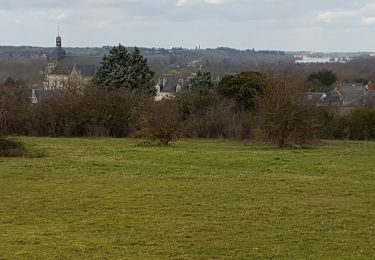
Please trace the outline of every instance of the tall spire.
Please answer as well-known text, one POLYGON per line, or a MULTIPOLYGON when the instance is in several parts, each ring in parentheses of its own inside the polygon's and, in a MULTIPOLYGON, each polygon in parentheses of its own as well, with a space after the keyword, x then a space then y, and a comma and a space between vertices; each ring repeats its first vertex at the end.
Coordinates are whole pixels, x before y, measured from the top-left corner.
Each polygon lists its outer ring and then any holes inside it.
POLYGON ((58 34, 56 38, 56 46, 57 48, 62 47, 62 38, 60 36, 60 27, 58 24, 58 32, 57 32, 58 34))
POLYGON ((56 58, 58 61, 62 59, 62 58, 65 54, 65 52, 62 47, 62 39, 60 35, 60 27, 58 24, 58 33, 57 31, 58 35, 56 38, 56 51, 55 49, 56 58))

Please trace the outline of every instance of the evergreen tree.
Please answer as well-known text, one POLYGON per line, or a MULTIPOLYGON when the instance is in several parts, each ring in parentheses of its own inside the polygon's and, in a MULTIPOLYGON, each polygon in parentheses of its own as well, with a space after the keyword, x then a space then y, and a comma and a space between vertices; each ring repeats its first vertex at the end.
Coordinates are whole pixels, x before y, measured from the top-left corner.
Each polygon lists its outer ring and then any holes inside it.
POLYGON ((253 72, 243 72, 237 75, 228 75, 223 78, 219 84, 217 90, 219 94, 225 97, 233 99, 238 103, 243 110, 251 110, 255 108, 256 102, 256 98, 264 94, 269 87, 269 83, 265 75, 261 73, 257 72, 253 72))
POLYGON ((192 90, 205 91, 209 90, 214 88, 215 84, 215 83, 213 80, 210 72, 206 72, 198 71, 195 77, 191 79, 190 86, 192 90))
POLYGON ((104 57, 101 63, 101 67, 96 74, 92 82, 99 88, 112 89, 127 89, 133 92, 141 92, 154 93, 153 80, 154 72, 147 66, 147 59, 143 57, 139 49, 137 47, 130 53, 124 46, 120 45, 110 49, 109 54, 104 57))
POLYGON ((312 91, 316 91, 327 92, 333 89, 333 85, 337 82, 338 79, 336 74, 332 71, 328 70, 320 70, 318 71, 313 73, 309 75, 307 81, 312 83, 313 87, 312 86, 312 91))
POLYGON ((9 78, 8 76, 6 80, 5 80, 3 85, 7 87, 14 87, 16 86, 16 82, 13 78, 9 76, 9 78))

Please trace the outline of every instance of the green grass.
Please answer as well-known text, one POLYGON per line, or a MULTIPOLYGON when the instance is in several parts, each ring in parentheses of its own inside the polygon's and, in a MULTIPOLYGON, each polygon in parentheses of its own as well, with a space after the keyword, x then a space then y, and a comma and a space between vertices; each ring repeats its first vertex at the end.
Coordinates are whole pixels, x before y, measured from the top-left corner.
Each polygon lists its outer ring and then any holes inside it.
POLYGON ((0 158, 0 259, 227 259, 281 258, 286 259, 368 259, 374 258, 375 246, 375 143, 334 143, 328 146, 302 150, 280 150, 275 148, 244 145, 230 142, 186 140, 169 147, 144 147, 137 145, 140 141, 123 139, 67 139, 21 138, 27 145, 48 152, 48 157, 32 159, 24 158, 0 158))

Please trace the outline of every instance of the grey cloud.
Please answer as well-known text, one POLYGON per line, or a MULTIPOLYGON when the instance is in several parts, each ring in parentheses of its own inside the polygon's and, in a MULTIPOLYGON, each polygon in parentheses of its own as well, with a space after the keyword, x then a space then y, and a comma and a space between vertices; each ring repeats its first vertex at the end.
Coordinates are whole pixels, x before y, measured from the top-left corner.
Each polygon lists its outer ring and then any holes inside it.
POLYGON ((375 23, 375 1, 365 0, 212 0, 76 0, 51 0, 47 1, 35 0, 0 0, 0 44, 18 44, 51 45, 56 31, 57 24, 61 24, 65 43, 69 45, 101 45, 121 42, 131 45, 156 46, 164 47, 179 46, 192 47, 200 43, 206 47, 222 45, 244 48, 303 49, 341 49, 356 50, 372 48, 369 43, 372 39, 362 43, 346 42, 344 47, 341 40, 343 31, 347 27, 345 38, 358 37, 359 33, 370 33, 370 26, 375 23))

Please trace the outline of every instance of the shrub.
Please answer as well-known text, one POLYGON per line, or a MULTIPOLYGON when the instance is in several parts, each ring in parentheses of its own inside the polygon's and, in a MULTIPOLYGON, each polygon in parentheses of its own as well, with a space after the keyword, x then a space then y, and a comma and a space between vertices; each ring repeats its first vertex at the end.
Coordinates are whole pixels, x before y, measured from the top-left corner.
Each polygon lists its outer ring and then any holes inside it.
POLYGON ((322 109, 319 119, 324 127, 321 138, 336 139, 365 140, 375 140, 375 109, 366 108, 362 108, 354 111, 348 114, 340 114, 337 110, 333 109, 322 109))
POLYGON ((109 91, 93 88, 88 88, 83 93, 78 95, 64 92, 34 107, 31 119, 32 123, 30 131, 33 135, 44 136, 102 136, 125 137, 129 136, 139 129, 139 111, 148 100, 144 97, 131 93, 126 90, 113 90, 109 91))
POLYGON ((375 139, 375 109, 364 108, 364 109, 357 110, 352 113, 349 118, 350 125, 349 128, 349 134, 351 139, 360 140, 364 140, 375 139))
POLYGON ((169 101, 162 101, 164 102, 152 103, 144 110, 142 123, 141 125, 141 129, 138 133, 137 136, 143 137, 159 143, 166 146, 170 144, 174 141, 183 136, 183 132, 182 130, 177 107, 175 102, 169 101))
POLYGON ((7 139, 9 138, 0 137, 0 157, 19 157, 26 156, 28 153, 26 148, 23 143, 20 142, 15 140, 7 139))
POLYGON ((178 106, 180 117, 182 120, 183 127, 188 137, 207 138, 240 138, 238 139, 250 138, 252 135, 253 118, 250 112, 246 112, 239 110, 235 101, 220 96, 213 92, 200 93, 196 92, 186 93, 177 96, 176 102, 178 106))
POLYGON ((315 108, 303 104, 303 92, 295 85, 284 78, 278 78, 273 81, 273 85, 269 90, 259 101, 259 107, 257 113, 257 129, 258 137, 263 141, 275 144, 283 148, 297 146, 305 146, 312 143, 317 133, 317 127, 314 112, 315 114, 315 108))
POLYGON ((19 84, 21 84, 8 79, 6 83, 2 86, 0 86, 0 135, 4 135, 15 134, 23 135, 27 134, 26 127, 29 121, 28 114, 31 105, 30 98, 31 91, 19 84))

